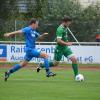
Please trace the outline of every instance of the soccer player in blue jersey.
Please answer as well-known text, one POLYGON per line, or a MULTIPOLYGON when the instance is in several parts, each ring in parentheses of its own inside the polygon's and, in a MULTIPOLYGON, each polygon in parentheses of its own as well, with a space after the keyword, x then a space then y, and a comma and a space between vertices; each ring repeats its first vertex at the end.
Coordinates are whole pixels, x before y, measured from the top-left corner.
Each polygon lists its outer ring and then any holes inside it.
POLYGON ((6 72, 5 71, 5 76, 4 78, 6 82, 7 80, 11 74, 15 72, 16 71, 17 71, 21 68, 27 65, 30 60, 34 57, 40 57, 44 59, 45 68, 46 72, 46 76, 48 77, 57 75, 56 74, 51 72, 49 68, 48 55, 45 53, 36 49, 35 46, 35 42, 37 38, 41 38, 47 34, 48 33, 45 33, 41 35, 35 30, 38 28, 38 21, 34 18, 32 18, 29 23, 29 26, 24 28, 20 30, 9 33, 4 34, 5 37, 9 37, 14 35, 17 34, 24 34, 26 41, 26 54, 23 61, 19 64, 17 64, 11 68, 11 69, 6 72))

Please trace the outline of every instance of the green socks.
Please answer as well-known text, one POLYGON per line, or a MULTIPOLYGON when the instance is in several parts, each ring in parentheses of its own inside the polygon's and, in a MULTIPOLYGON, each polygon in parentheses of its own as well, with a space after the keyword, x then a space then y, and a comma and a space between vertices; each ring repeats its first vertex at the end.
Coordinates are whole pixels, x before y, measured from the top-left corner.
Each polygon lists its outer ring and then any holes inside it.
MULTIPOLYGON (((78 65, 76 64, 72 64, 72 66, 74 73, 75 76, 78 75, 78 65)), ((54 66, 53 62, 49 62, 49 66, 52 67, 54 66)), ((40 67, 43 68, 45 67, 44 63, 40 63, 40 67)))
POLYGON ((78 75, 78 65, 76 64, 72 64, 72 66, 74 73, 75 76, 78 75))
MULTIPOLYGON (((54 66, 53 62, 49 62, 49 66, 52 67, 54 66)), ((40 67, 43 68, 45 67, 44 63, 40 63, 40 67)))

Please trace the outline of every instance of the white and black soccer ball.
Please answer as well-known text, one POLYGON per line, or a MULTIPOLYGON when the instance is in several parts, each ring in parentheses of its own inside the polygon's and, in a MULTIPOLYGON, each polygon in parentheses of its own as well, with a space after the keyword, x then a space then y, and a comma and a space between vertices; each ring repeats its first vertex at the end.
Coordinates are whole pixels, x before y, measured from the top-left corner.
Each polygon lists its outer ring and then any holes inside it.
POLYGON ((82 74, 78 74, 77 76, 76 74, 75 81, 81 82, 82 81, 84 81, 84 76, 82 74))

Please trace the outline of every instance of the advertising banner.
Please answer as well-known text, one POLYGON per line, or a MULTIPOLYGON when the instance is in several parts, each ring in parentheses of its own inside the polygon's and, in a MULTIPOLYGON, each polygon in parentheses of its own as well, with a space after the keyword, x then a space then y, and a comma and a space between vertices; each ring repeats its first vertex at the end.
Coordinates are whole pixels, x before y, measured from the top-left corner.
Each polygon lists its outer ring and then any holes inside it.
MULTIPOLYGON (((79 63, 100 63, 100 46, 70 46, 71 49, 76 56, 79 63)), ((11 45, 0 45, 0 61, 16 62, 22 61, 24 59, 25 53, 25 45, 13 45, 9 44, 11 45)), ((37 45, 36 47, 37 49, 47 53, 49 56, 49 60, 53 60, 54 54, 55 45, 37 45)), ((41 58, 34 58, 30 61, 33 62, 37 63, 39 62, 44 60, 41 58)), ((71 63, 71 61, 67 58, 66 58, 63 56, 61 61, 68 62, 66 63, 71 63)))
POLYGON ((5 61, 7 61, 7 46, 5 45, 0 45, 0 62, 5 61))

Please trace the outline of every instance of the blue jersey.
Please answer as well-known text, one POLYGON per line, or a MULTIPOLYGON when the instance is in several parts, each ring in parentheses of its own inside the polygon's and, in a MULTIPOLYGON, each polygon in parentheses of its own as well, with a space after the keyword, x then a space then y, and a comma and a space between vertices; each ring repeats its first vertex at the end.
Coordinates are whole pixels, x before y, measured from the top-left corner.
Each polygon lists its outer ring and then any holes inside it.
POLYGON ((35 44, 36 38, 40 35, 35 29, 31 29, 33 28, 29 26, 30 27, 26 27, 22 29, 23 32, 25 36, 26 42, 26 47, 29 48, 34 49, 35 48, 35 44))

